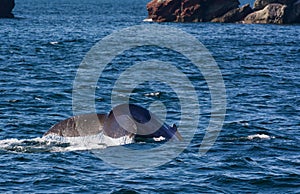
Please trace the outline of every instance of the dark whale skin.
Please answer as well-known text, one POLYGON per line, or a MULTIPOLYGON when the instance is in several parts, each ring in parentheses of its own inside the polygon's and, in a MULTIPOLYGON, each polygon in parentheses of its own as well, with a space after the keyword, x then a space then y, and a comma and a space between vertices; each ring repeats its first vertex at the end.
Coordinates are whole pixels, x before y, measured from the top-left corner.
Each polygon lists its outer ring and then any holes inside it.
POLYGON ((181 136, 178 132, 176 125, 170 126, 163 122, 155 115, 146 109, 137 105, 131 104, 122 104, 113 108, 108 115, 106 114, 100 114, 94 113, 78 115, 71 117, 60 122, 52 126, 44 135, 45 136, 52 134, 64 137, 74 137, 94 135, 98 134, 102 132, 106 135, 112 138, 119 138, 125 136, 129 136, 139 138, 146 138, 163 137, 168 140, 174 137, 177 139, 181 140, 181 136))
POLYGON ((53 134, 64 137, 71 137, 86 136, 99 134, 103 129, 103 124, 107 118, 107 114, 103 114, 89 113, 91 114, 86 114, 74 116, 64 120, 52 126, 44 135, 45 136, 51 134, 53 134))

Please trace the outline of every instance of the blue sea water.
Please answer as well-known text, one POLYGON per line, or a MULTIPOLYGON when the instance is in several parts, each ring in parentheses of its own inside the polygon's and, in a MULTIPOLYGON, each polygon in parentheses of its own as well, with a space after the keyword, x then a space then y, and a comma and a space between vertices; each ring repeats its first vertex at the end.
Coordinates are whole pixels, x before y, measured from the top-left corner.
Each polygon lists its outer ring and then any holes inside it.
MULTIPOLYGON (((300 25, 255 25, 200 23, 178 23, 158 24, 180 29, 196 37, 211 53, 220 68, 226 89, 227 109, 223 127, 213 147, 203 156, 199 156, 198 151, 207 127, 211 111, 209 91, 205 80, 199 71, 182 64, 190 63, 177 53, 157 47, 144 47, 129 51, 117 56, 105 70, 102 81, 98 82, 96 89, 96 108, 98 112, 107 112, 111 109, 110 96, 114 81, 118 78, 119 74, 132 63, 154 59, 168 61, 190 73, 190 81, 198 85, 197 92, 201 109, 201 117, 193 139, 187 148, 178 156, 166 164, 153 168, 136 171, 115 167, 101 160, 94 151, 69 149, 70 145, 47 142, 40 138, 52 125, 73 115, 72 106, 73 85, 77 71, 84 57, 94 44, 117 30, 142 24, 147 15, 145 0, 126 0, 117 2, 110 0, 17 0, 14 12, 16 19, 0 19, 0 26, 0 156, 0 193, 24 192, 29 193, 53 192, 64 193, 86 192, 97 193, 242 193, 300 193, 300 100, 300 46, 300 25)), ((167 120, 169 124, 178 122, 180 115, 180 103, 175 92, 169 86, 155 82, 148 82, 139 85, 133 92, 131 100, 135 103, 145 106, 154 101, 159 101, 165 104, 168 110, 167 120)), ((141 144, 129 145, 134 149, 141 149, 148 153, 148 149, 161 145, 161 143, 146 142, 141 144)), ((115 147, 108 147, 103 150, 114 153, 115 147)), ((171 82, 177 83, 182 81, 168 76, 171 82)), ((133 80, 145 75, 136 74, 133 80)), ((120 160, 128 160, 124 155, 120 160)))

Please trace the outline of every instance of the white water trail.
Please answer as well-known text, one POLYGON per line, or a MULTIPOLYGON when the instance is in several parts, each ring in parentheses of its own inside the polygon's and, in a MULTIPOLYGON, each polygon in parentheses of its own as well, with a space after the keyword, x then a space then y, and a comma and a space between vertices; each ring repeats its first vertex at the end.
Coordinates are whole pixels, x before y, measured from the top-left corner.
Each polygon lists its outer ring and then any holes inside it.
POLYGON ((28 153, 41 152, 58 152, 75 151, 86 150, 103 149, 107 147, 114 146, 118 146, 127 144, 134 143, 133 137, 126 136, 118 138, 111 138, 107 136, 102 133, 98 133, 100 134, 90 136, 78 137, 63 137, 55 135, 49 135, 42 137, 35 138, 29 139, 16 139, 16 138, 0 140, 0 150, 3 150, 15 152, 24 152, 28 153))

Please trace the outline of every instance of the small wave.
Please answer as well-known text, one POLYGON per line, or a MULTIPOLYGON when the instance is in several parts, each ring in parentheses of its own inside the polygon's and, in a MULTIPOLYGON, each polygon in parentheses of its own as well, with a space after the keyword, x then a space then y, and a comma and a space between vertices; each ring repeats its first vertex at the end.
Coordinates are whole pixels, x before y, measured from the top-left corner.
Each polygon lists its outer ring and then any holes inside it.
POLYGON ((53 151, 51 150, 55 147, 66 147, 69 145, 68 144, 60 142, 53 141, 44 139, 45 138, 22 139, 19 139, 11 138, 13 139, 8 139, 0 140, 0 150, 3 150, 17 152, 22 152, 26 153, 31 152, 29 153, 42 152, 46 152, 53 151))
POLYGON ((151 97, 156 96, 154 97, 160 96, 161 93, 159 92, 153 92, 145 94, 146 97, 150 97, 151 95, 151 97))
POLYGON ((270 136, 265 134, 254 134, 256 135, 251 135, 247 136, 246 140, 247 139, 249 140, 258 139, 267 139, 267 140, 275 138, 274 136, 270 136))
POLYGON ((241 136, 235 136, 227 138, 225 138, 225 141, 247 141, 252 140, 250 141, 255 140, 266 140, 275 139, 275 136, 272 136, 264 134, 253 134, 255 135, 241 136))
POLYGON ((56 45, 60 43, 56 41, 51 41, 53 42, 49 42, 49 44, 54 45, 56 45))

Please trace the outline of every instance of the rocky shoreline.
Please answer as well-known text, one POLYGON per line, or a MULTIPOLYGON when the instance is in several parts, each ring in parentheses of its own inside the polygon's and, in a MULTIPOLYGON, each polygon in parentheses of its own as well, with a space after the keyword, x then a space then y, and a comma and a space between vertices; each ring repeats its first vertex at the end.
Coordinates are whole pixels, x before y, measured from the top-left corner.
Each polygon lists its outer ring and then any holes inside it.
POLYGON ((251 24, 255 23, 268 24, 287 24, 300 23, 300 0, 255 0, 253 8, 249 4, 239 7, 240 3, 239 0, 153 0, 147 4, 148 16, 148 21, 150 20, 156 22, 209 22, 232 23, 244 23, 251 24))
POLYGON ((14 18, 14 14, 13 16, 12 11, 15 5, 15 1, 13 0, 0 0, 0 18, 14 18))

